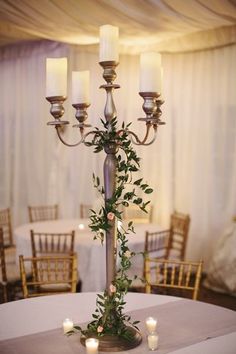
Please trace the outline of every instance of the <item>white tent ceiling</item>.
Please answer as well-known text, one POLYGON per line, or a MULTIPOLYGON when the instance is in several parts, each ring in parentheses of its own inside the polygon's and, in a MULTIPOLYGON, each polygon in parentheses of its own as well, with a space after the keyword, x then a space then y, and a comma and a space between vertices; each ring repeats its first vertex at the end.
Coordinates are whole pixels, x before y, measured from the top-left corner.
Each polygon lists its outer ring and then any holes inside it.
POLYGON ((0 46, 21 41, 45 39, 80 45, 93 45, 98 43, 98 26, 105 24, 119 25, 121 49, 127 52, 138 52, 148 49, 173 52, 180 51, 189 51, 216 47, 236 43, 236 0, 230 0, 39 0, 0 0, 0 46))

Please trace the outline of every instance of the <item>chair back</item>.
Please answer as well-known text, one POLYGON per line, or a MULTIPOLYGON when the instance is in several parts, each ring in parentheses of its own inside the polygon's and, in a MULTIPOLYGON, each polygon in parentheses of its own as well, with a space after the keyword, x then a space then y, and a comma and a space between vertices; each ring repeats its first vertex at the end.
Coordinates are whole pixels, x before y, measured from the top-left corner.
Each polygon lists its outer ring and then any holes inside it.
POLYGON ((168 246, 169 240, 170 230, 162 230, 164 231, 148 232, 147 230, 145 237, 145 243, 144 250, 145 254, 149 256, 150 257, 164 258, 166 254, 166 250, 168 246))
POLYGON ((147 206, 147 213, 140 209, 138 205, 129 205, 129 207, 124 208, 123 214, 125 220, 132 221, 135 223, 150 223, 152 219, 152 206, 147 206))
POLYGON ((80 204, 80 218, 89 218, 91 213, 90 209, 92 209, 92 205, 88 204, 82 204, 84 203, 80 204))
POLYGON ((190 217, 189 215, 176 212, 174 212, 171 216, 170 235, 169 235, 167 251, 165 259, 166 258, 176 258, 181 260, 185 260, 185 255, 188 235, 190 223, 190 217))
POLYGON ((74 247, 75 231, 71 231, 70 233, 42 233, 34 232, 32 229, 30 232, 31 237, 31 241, 32 255, 34 257, 40 256, 59 255, 71 255, 74 251, 74 247))
POLYGON ((58 219, 58 205, 53 205, 49 206, 28 206, 29 220, 31 222, 43 221, 52 220, 58 219))
POLYGON ((76 254, 68 256, 32 257, 19 256, 20 269, 23 293, 24 298, 48 295, 60 293, 76 292, 76 286, 78 278, 77 271, 77 259, 76 254), (26 276, 26 270, 30 268, 32 272, 32 279, 26 276))
POLYGON ((0 229, 1 227, 3 232, 4 246, 5 248, 10 246, 14 246, 13 241, 12 229, 11 216, 11 212, 9 208, 5 209, 0 210, 0 229))
POLYGON ((3 301, 6 302, 7 302, 7 278, 6 267, 5 256, 5 252, 3 236, 3 231, 1 227, 0 230, 0 273, 0 284, 2 285, 3 291, 3 301))
POLYGON ((166 260, 154 258, 145 258, 145 273, 146 289, 146 293, 151 293, 154 289, 163 288, 189 290, 192 294, 192 299, 196 300, 197 298, 199 287, 202 270, 202 261, 198 262, 194 262, 171 260, 166 260))

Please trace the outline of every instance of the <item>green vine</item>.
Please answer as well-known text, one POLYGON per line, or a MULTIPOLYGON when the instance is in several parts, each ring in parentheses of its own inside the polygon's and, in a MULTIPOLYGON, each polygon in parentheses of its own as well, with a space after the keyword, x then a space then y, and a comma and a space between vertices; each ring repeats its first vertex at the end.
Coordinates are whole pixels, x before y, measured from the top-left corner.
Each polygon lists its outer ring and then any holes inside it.
MULTIPOLYGON (((100 129, 91 142, 86 145, 95 146, 94 152, 98 153, 103 150, 108 144, 115 143, 119 148, 116 154, 117 163, 116 170, 116 187, 112 197, 102 206, 98 212, 91 208, 90 224, 89 226, 94 234, 94 239, 100 239, 103 244, 105 233, 110 229, 110 222, 116 218, 116 221, 122 222, 123 210, 131 204, 137 205, 143 212, 147 213, 146 208, 150 201, 145 202, 139 195, 139 191, 149 194, 154 191, 141 178, 134 180, 132 175, 140 169, 140 160, 132 146, 132 142, 129 135, 128 129, 131 123, 127 125, 122 124, 122 129, 117 132, 117 121, 114 119, 109 122, 102 121, 105 130, 101 132, 100 129)), ((123 314, 125 302, 124 297, 133 282, 127 275, 127 271, 131 268, 131 260, 136 254, 129 249, 127 236, 135 232, 133 224, 131 220, 126 227, 121 223, 117 229, 117 237, 119 264, 114 281, 110 284, 109 295, 106 289, 103 294, 97 294, 96 307, 92 322, 87 325, 87 329, 85 330, 78 326, 73 327, 86 336, 93 335, 102 336, 106 334, 121 336, 128 339, 132 333, 128 331, 127 323, 136 329, 139 321, 132 321, 129 315, 123 314)), ((104 187, 101 185, 99 177, 93 174, 93 178, 94 186, 104 199, 104 187)))

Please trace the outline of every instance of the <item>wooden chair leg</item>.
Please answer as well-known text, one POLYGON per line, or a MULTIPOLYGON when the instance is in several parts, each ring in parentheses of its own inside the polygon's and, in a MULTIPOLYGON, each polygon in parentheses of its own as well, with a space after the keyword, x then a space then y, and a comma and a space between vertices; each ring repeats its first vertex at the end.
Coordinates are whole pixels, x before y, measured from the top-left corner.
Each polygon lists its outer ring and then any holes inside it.
POLYGON ((6 283, 1 284, 3 285, 3 299, 4 303, 7 302, 8 302, 8 298, 7 285, 6 283))

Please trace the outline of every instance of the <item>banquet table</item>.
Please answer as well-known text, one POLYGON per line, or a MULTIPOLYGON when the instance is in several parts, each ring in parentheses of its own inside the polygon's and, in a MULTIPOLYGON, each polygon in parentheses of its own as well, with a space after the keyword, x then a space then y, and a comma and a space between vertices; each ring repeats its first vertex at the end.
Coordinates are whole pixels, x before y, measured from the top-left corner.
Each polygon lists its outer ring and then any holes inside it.
MULTIPOLYGON (((159 345, 155 353, 160 354, 168 353, 177 354, 236 354, 236 312, 220 307, 196 301, 161 295, 134 293, 128 293, 125 298, 125 312, 131 314, 132 320, 140 320, 139 327, 142 337, 141 345, 133 349, 119 353, 142 354, 149 353, 147 342, 147 334, 145 326, 145 319, 150 315, 157 318, 157 330, 159 337, 159 345)), ((65 354, 86 353, 85 349, 80 343, 80 333, 68 337, 63 334, 62 323, 65 318, 70 318, 76 324, 80 324, 83 329, 90 320, 95 308, 96 293, 77 293, 75 294, 62 294, 21 300, 0 305, 0 354, 39 354, 43 353, 54 354, 65 354)))
MULTIPOLYGON (((106 284, 106 268, 105 245, 101 245, 101 240, 93 240, 93 235, 88 227, 89 219, 60 219, 58 220, 54 220, 37 222, 25 224, 18 227, 14 230, 14 239, 16 243, 16 254, 18 262, 18 255, 31 256, 30 230, 37 232, 59 233, 75 231, 75 251, 78 255, 78 269, 80 278, 82 282, 82 292, 97 291, 104 291, 106 284)), ((135 224, 135 234, 129 234, 129 246, 131 251, 138 253, 144 251, 145 231, 159 231, 163 229, 157 224, 152 223, 148 224, 135 224)), ((132 268, 129 274, 130 278, 135 275, 142 276, 143 262, 143 257, 139 254, 132 259, 132 268)))

